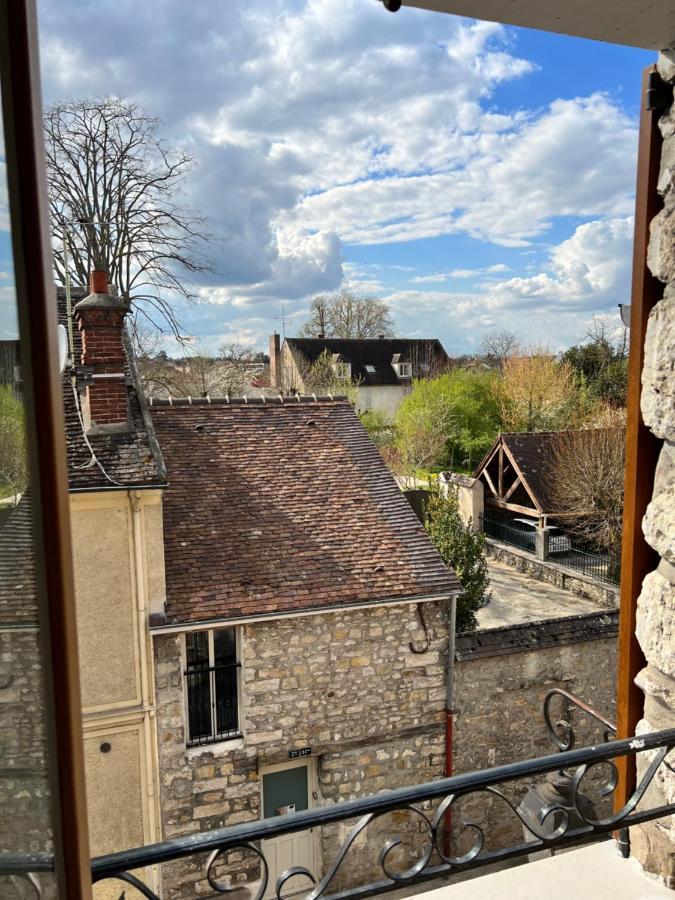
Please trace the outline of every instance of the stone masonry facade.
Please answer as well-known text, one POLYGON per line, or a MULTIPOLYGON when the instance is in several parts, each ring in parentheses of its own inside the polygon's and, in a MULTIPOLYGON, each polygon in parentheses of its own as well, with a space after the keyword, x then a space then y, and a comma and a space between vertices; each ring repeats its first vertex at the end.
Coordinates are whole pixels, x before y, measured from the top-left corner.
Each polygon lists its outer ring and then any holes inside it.
MULTIPOLYGON (((422 605, 430 641, 425 653, 414 653, 426 644, 416 605, 389 605, 357 611, 348 610, 251 624, 240 628, 242 697, 240 718, 243 740, 185 750, 182 635, 158 635, 154 637, 163 830, 166 837, 198 832, 260 818, 260 767, 288 761, 289 750, 311 746, 317 769, 317 803, 326 804, 440 777, 444 774, 444 714, 447 641, 447 611, 443 602, 422 605)), ((210 889, 204 877, 203 859, 164 866, 163 885, 165 898, 208 895, 210 889)), ((356 846, 346 877, 356 882, 366 876, 383 840, 377 840, 386 821, 356 846)), ((218 874, 231 874, 237 883, 253 882, 259 875, 256 857, 231 856, 218 874)), ((331 855, 351 824, 341 823, 322 834, 323 852, 331 855)))
MULTIPOLYGON (((183 674, 183 634, 154 636, 163 831, 166 838, 255 820, 261 816, 260 767, 287 761, 289 749, 310 747, 316 767, 316 804, 322 805, 440 778, 445 774, 444 710, 447 655, 447 611, 442 603, 426 603, 422 609, 430 643, 425 650, 425 637, 415 605, 390 605, 358 611, 348 610, 246 625, 241 630, 243 740, 185 749, 183 674)), ((616 655, 615 629, 594 642, 571 638, 569 645, 514 652, 517 627, 505 630, 503 647, 488 656, 456 662, 457 713, 454 762, 458 773, 553 751, 546 739, 541 707, 546 691, 555 685, 575 692, 609 716, 613 715, 616 655)), ((404 837, 408 864, 425 839, 423 831, 412 815, 394 813, 373 822, 351 850, 332 887, 337 889, 382 876, 376 862, 383 843, 394 834, 404 837)), ((163 890, 165 899, 210 895, 202 859, 163 866, 163 890)), ((493 802, 471 812, 490 834, 490 841, 520 840, 519 822, 493 802)), ((217 870, 243 886, 259 878, 259 863, 254 855, 235 853, 217 870)), ((324 828, 318 846, 324 870, 329 865, 353 823, 348 821, 324 828)))
MULTIPOLYGON (((651 224, 648 263, 651 273, 665 285, 663 296, 650 315, 646 338, 641 403, 645 424, 664 442, 657 468, 653 496, 643 521, 643 531, 647 541, 661 557, 661 563, 645 578, 638 602, 636 634, 647 663, 635 680, 645 695, 644 716, 638 726, 639 734, 675 726, 675 107, 675 103, 661 116, 659 124, 663 140, 658 189, 663 199, 663 207, 651 224)), ((675 823, 670 817, 632 829, 631 841, 634 852, 646 869, 661 876, 669 886, 675 888, 675 823)), ((654 805, 675 802, 675 771, 662 766, 652 787, 649 802, 654 805)), ((659 57, 658 68, 662 79, 672 88, 675 84, 675 55, 659 57)), ((642 753, 638 758, 638 775, 642 773, 649 762, 642 753)))

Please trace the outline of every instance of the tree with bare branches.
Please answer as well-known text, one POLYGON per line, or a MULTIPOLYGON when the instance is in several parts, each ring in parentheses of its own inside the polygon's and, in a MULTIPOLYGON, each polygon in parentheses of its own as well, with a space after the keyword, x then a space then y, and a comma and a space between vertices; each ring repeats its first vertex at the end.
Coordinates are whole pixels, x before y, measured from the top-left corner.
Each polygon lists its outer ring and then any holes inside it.
POLYGON ((82 99, 55 104, 46 110, 44 121, 50 209, 54 241, 54 262, 58 281, 65 285, 67 275, 75 285, 86 284, 91 268, 105 268, 119 294, 133 302, 133 325, 140 314, 159 330, 168 330, 179 337, 180 330, 174 303, 175 297, 190 301, 196 297, 187 276, 211 269, 204 252, 208 241, 204 220, 180 203, 180 192, 185 179, 195 161, 182 150, 168 148, 156 134, 160 122, 135 104, 112 98, 100 100, 82 99))
POLYGON ((301 337, 327 337, 349 339, 363 339, 393 336, 394 328, 393 321, 388 307, 384 301, 371 295, 358 295, 343 288, 338 293, 331 295, 317 295, 312 299, 309 319, 300 332, 301 337))
POLYGON ((565 523, 566 528, 597 547, 615 554, 620 551, 623 518, 625 429, 615 426, 561 432, 553 444, 551 464, 551 495, 556 512, 565 523))
POLYGON ((494 331, 485 335, 481 341, 480 348, 481 355, 492 365, 501 368, 505 360, 509 357, 517 353, 520 346, 520 342, 516 334, 507 330, 494 331))

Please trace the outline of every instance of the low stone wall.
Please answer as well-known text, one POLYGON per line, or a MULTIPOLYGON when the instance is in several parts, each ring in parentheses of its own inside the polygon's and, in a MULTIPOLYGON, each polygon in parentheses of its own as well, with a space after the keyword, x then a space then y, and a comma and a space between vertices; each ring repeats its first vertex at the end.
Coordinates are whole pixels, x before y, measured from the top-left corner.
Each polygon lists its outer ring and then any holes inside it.
POLYGON ((506 564, 539 581, 549 583, 582 597, 596 601, 599 605, 609 609, 616 609, 619 605, 619 588, 567 568, 550 560, 545 561, 539 560, 532 554, 490 538, 486 538, 486 555, 506 564))
MULTIPOLYGON (((576 695, 610 720, 614 720, 617 653, 618 612, 589 614, 485 630, 457 637, 455 742, 454 746, 454 772, 458 774, 554 753, 556 749, 548 740, 543 715, 543 702, 548 690, 557 687, 576 695)), ((490 847, 498 847, 522 840, 522 826, 503 801, 482 795, 461 805, 463 818, 471 819, 484 829, 490 847)), ((575 720, 578 747, 593 743, 602 738, 602 729, 590 719, 582 716, 575 720)), ((506 795, 517 805, 529 785, 522 783, 504 787, 506 795)))

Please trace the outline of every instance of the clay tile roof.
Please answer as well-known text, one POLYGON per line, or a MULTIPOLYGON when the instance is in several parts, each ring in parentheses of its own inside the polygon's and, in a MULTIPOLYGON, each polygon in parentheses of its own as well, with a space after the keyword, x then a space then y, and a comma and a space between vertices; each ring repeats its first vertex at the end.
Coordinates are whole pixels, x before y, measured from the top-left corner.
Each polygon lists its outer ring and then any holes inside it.
POLYGON ((168 622, 186 622, 279 613, 369 602, 438 597, 460 590, 456 575, 446 567, 348 402, 341 400, 296 398, 283 401, 163 403, 150 407, 170 482, 163 501, 168 622))
MULTIPOLYGON (((152 426, 138 382, 131 351, 127 343, 127 363, 125 368, 128 379, 129 405, 132 427, 127 433, 90 437, 89 441, 99 462, 110 479, 92 459, 92 453, 85 440, 79 420, 68 368, 64 373, 62 381, 65 413, 69 483, 71 491, 112 489, 119 486, 139 488, 165 484, 165 474, 160 450, 154 437, 152 426)), ((59 320, 64 326, 67 322, 65 292, 60 288, 57 292, 59 320)), ((81 338, 78 327, 74 324, 73 331, 75 359, 79 362, 81 351, 81 338)), ((76 288, 71 291, 73 306, 89 292, 85 289, 76 288)))
POLYGON ((32 516, 29 494, 24 494, 17 506, 10 509, 1 511, 2 515, 0 522, 0 625, 21 625, 37 623, 37 605, 35 565, 32 531, 32 516))

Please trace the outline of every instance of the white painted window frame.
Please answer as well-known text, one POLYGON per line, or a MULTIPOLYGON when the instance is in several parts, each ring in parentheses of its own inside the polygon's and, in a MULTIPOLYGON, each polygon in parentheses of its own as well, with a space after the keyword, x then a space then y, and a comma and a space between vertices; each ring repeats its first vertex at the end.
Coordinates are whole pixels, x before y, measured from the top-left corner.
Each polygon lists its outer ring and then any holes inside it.
POLYGON ((233 629, 235 637, 235 659, 239 666, 236 677, 237 713, 237 734, 228 738, 216 739, 217 725, 215 704, 211 702, 211 737, 200 744, 197 740, 193 744, 190 732, 189 695, 186 678, 183 674, 185 739, 187 749, 191 750, 203 746, 212 746, 243 738, 242 725, 242 701, 241 650, 242 630, 240 626, 224 625, 220 627, 196 629, 183 633, 182 644, 182 673, 188 672, 187 649, 187 634, 202 631, 207 632, 208 654, 208 669, 215 668, 214 633, 219 630, 233 629))

